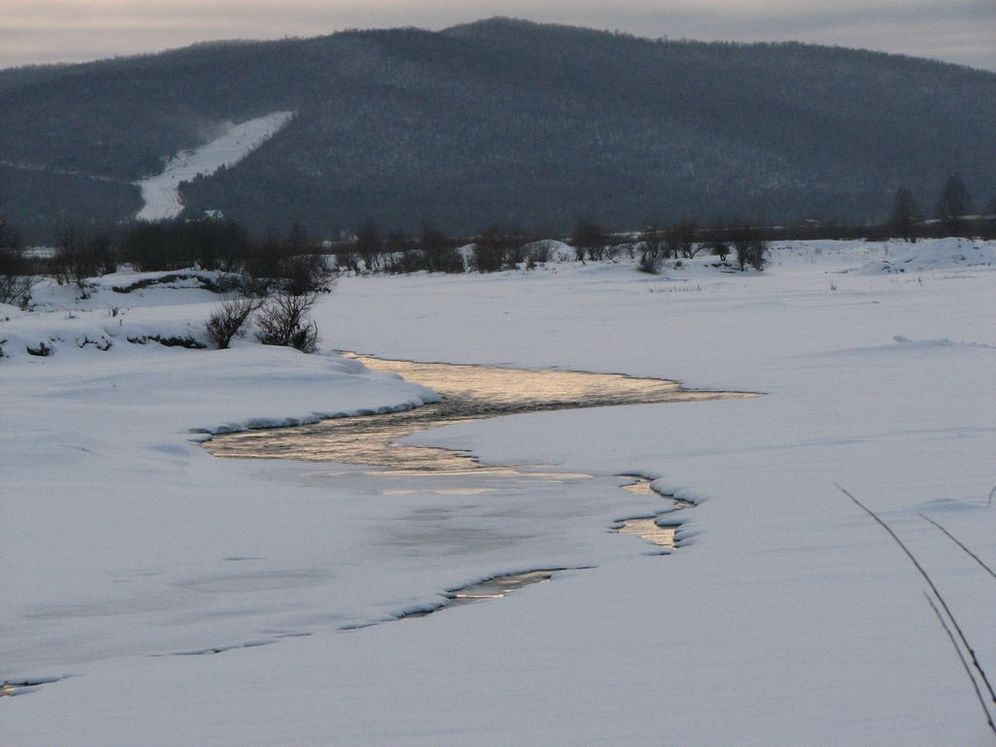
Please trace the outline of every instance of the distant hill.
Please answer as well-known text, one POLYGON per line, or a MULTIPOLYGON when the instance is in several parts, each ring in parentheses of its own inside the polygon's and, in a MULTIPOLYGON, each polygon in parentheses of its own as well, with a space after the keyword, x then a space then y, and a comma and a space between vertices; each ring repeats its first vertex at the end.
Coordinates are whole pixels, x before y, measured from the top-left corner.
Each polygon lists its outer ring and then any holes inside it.
POLYGON ((943 179, 959 170, 979 203, 996 194, 996 74, 953 65, 872 52, 789 43, 752 45, 648 40, 578 28, 494 19, 434 32, 415 29, 346 32, 313 39, 200 45, 167 53, 84 64, 0 71, 0 190, 8 216, 33 230, 43 230, 61 215, 78 220, 126 219, 142 205, 132 181, 160 170, 167 155, 204 142, 220 121, 240 121, 287 109, 298 113, 292 123, 238 165, 185 187, 187 210, 219 209, 257 230, 285 230, 294 222, 323 235, 356 228, 369 215, 386 228, 416 229, 426 221, 449 231, 475 231, 495 222, 563 230, 582 215, 618 228, 684 216, 875 219, 887 212, 897 185, 910 185, 925 208, 932 206, 943 179))

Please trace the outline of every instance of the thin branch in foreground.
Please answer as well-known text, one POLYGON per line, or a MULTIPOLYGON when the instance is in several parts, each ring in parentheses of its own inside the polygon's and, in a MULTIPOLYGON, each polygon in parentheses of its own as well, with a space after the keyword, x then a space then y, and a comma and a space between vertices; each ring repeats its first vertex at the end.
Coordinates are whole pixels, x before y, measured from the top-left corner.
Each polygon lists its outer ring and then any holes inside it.
POLYGON ((924 590, 924 595, 952 643, 965 671, 971 682, 980 704, 984 712, 988 724, 991 730, 996 734, 996 726, 988 709, 982 694, 969 666, 950 629, 934 602, 924 590))
POLYGON ((984 683, 992 701, 996 704, 996 695, 991 684, 974 651, 943 597, 930 577, 906 545, 885 521, 880 518, 877 514, 866 506, 847 490, 835 483, 836 487, 853 502, 883 527, 904 552, 931 588, 937 600, 942 606, 962 643, 972 659, 972 664, 984 683))
POLYGON ((980 558, 971 550, 955 537, 945 528, 937 522, 922 513, 918 513, 919 516, 937 528, 947 536, 986 570, 994 578, 996 578, 996 573, 980 558))

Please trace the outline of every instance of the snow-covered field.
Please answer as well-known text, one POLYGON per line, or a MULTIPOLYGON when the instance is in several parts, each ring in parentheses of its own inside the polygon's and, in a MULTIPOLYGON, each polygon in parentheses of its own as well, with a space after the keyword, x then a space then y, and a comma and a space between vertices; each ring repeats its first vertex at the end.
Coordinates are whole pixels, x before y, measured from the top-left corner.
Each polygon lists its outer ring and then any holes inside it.
POLYGON ((568 368, 677 378, 689 387, 764 391, 763 398, 534 413, 454 426, 414 437, 419 443, 471 449, 485 462, 546 465, 544 471, 595 475, 520 481, 469 475, 412 479, 341 465, 215 459, 189 433, 419 403, 432 394, 328 353, 312 356, 242 342, 228 352, 127 343, 150 334, 196 337, 216 297, 195 287, 114 293, 135 277, 105 277, 88 300, 74 302, 69 288, 42 288, 36 312, 0 308, 2 403, 0 537, 0 680, 67 677, 0 703, 0 741, 12 744, 796 744, 988 744, 993 738, 965 672, 923 594, 926 584, 888 535, 834 486, 837 482, 881 514, 929 571, 992 680, 996 674, 996 586, 993 576, 918 513, 935 519, 992 567, 996 566, 996 507, 986 503, 996 479, 996 244, 948 239, 917 244, 789 243, 778 245, 765 273, 727 273, 698 260, 655 277, 636 273, 630 260, 486 275, 344 278, 316 311, 326 346, 397 358, 568 368), (650 545, 609 531, 615 519, 661 509, 661 500, 620 491, 618 473, 646 473, 663 490, 702 501, 685 512, 687 543, 670 557, 653 556, 650 545), (438 600, 441 590, 503 571, 586 566, 509 596, 420 618, 345 631, 438 600), (23 352, 45 339, 55 352, 44 359, 23 352))
POLYGON ((213 140, 195 149, 179 151, 166 165, 162 173, 151 176, 135 184, 140 187, 144 205, 137 215, 138 220, 151 221, 174 218, 182 212, 183 208, 178 189, 181 183, 189 181, 200 175, 211 175, 221 168, 235 165, 288 124, 293 117, 293 112, 282 111, 273 113, 224 128, 224 133, 213 140))

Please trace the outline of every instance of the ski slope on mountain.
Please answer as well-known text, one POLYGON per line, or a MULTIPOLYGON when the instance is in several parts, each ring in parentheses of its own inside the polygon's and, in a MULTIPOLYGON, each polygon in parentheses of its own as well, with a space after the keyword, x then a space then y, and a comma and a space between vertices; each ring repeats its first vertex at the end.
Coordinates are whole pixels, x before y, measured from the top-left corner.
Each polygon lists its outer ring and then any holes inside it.
POLYGON ((144 204, 136 216, 138 220, 147 221, 163 220, 177 217, 184 209, 179 192, 180 184, 191 180, 198 176, 209 176, 223 167, 230 167, 235 165, 287 125, 293 117, 293 112, 281 111, 236 124, 227 125, 223 134, 198 148, 181 151, 168 160, 162 173, 143 179, 135 184, 140 187, 144 204))

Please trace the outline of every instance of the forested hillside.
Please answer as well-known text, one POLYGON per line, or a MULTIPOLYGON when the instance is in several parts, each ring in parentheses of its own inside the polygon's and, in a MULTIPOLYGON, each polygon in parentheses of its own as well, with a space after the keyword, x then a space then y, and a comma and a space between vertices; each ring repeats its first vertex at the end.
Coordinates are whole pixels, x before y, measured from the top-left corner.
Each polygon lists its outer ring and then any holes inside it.
POLYGON ((212 139, 224 125, 282 110, 297 112, 291 124, 237 166, 186 185, 184 195, 190 214, 215 208, 257 230, 284 230, 295 222, 322 236, 356 228, 370 215, 386 228, 415 229, 428 222, 450 231, 476 231, 496 222, 562 230, 582 215, 619 228, 685 216, 722 217, 877 219, 889 210, 897 186, 907 184, 923 205, 931 206, 945 177, 959 171, 980 203, 996 194, 996 74, 941 63, 876 53, 796 44, 752 45, 645 40, 582 29, 495 19, 437 32, 409 29, 349 32, 314 39, 201 45, 159 55, 0 73, 0 191, 8 216, 30 232, 40 232, 61 216, 81 221, 126 219, 141 207, 138 191, 128 182, 159 171, 168 155, 212 139))

